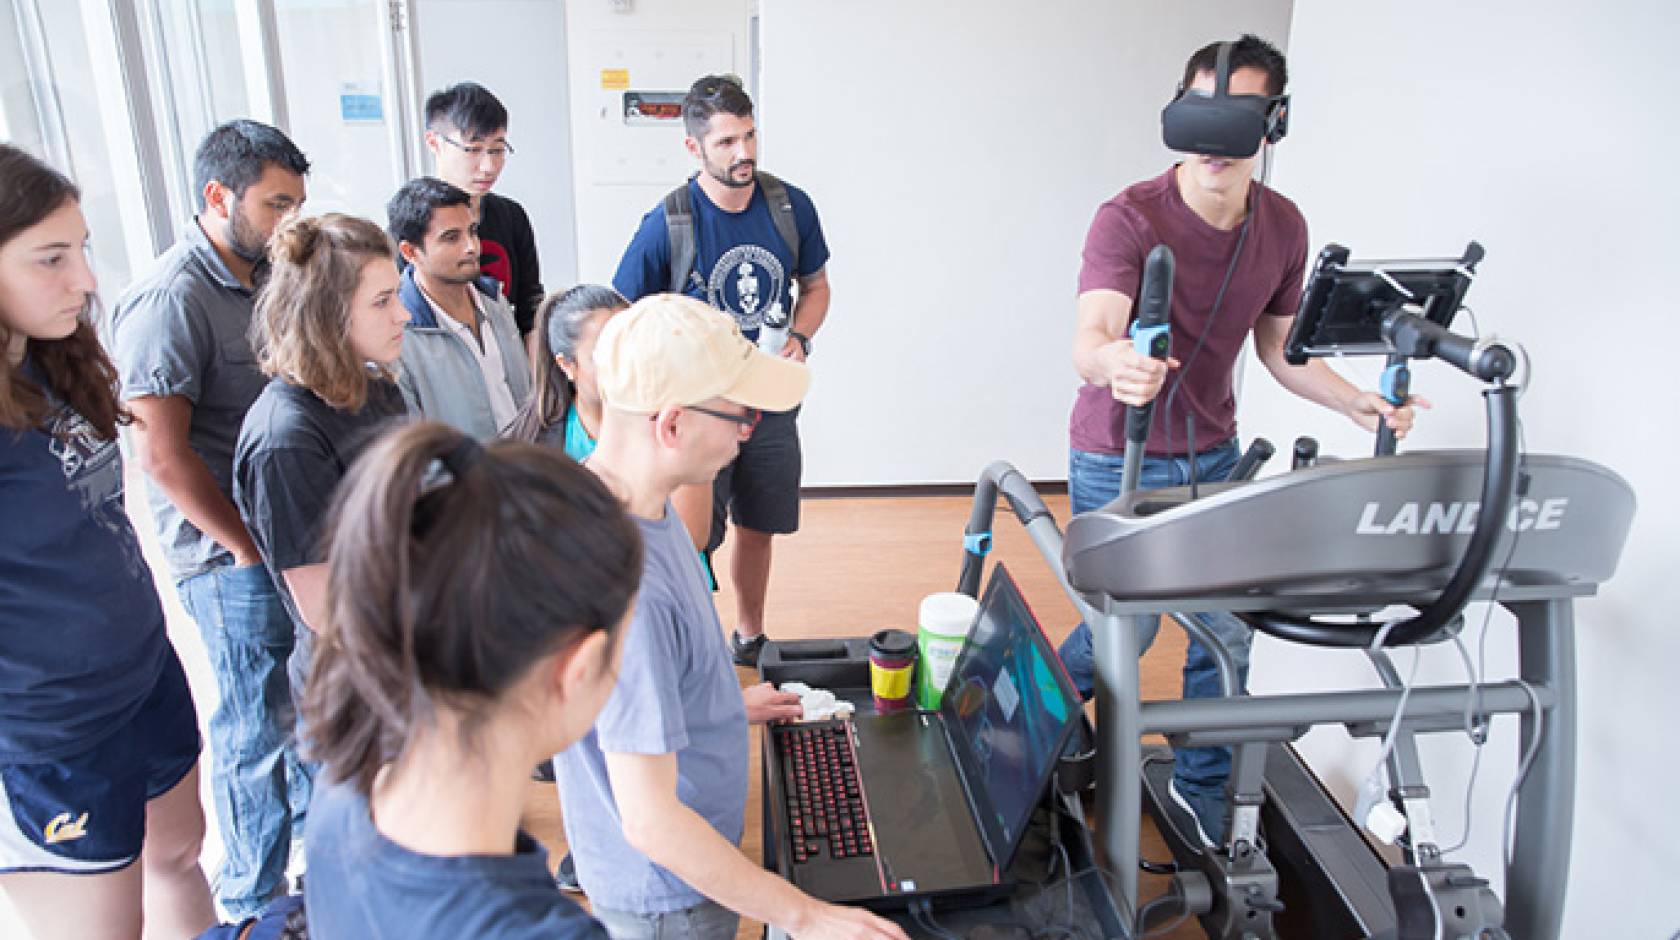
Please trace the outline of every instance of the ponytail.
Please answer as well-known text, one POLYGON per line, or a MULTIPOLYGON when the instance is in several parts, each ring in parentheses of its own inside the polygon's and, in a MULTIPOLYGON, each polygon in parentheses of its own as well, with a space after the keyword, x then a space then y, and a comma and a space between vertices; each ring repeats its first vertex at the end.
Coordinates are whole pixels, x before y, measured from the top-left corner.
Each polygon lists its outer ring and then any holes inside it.
POLYGON ((546 429, 562 420, 576 399, 576 388, 556 361, 557 357, 575 365, 578 360, 578 346, 586 323, 599 312, 617 312, 629 307, 628 301, 614 288, 600 285, 582 284, 548 295, 537 308, 529 354, 533 380, 532 392, 509 428, 508 437, 535 443, 546 429))
POLYGON ((462 717, 462 734, 471 736, 499 698, 537 661, 587 632, 614 629, 632 600, 642 571, 640 533, 599 480, 555 449, 503 440, 484 446, 440 422, 419 422, 392 431, 367 450, 344 481, 334 507, 328 537, 328 614, 303 702, 314 758, 324 762, 329 779, 350 781, 365 794, 380 768, 400 758, 414 731, 432 722, 440 701, 462 717))

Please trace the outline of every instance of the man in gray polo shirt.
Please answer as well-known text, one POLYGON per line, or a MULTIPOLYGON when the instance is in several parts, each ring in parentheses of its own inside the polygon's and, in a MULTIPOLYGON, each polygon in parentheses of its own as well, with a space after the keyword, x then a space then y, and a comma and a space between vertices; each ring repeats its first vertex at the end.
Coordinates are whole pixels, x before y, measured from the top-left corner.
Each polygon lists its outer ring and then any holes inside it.
POLYGON ((270 897, 285 890, 284 873, 294 830, 299 832, 309 796, 309 774, 296 757, 293 736, 295 716, 288 670, 297 639, 290 619, 231 498, 233 452, 244 415, 265 384, 247 335, 268 240, 279 221, 303 203, 308 160, 282 132, 258 122, 239 120, 218 127, 205 138, 195 155, 195 181, 201 208, 181 239, 132 284, 114 307, 109 340, 120 371, 120 396, 134 416, 131 441, 145 476, 160 541, 184 606, 200 627, 218 682, 221 701, 210 719, 213 795, 227 856, 216 883, 218 900, 235 920, 256 913, 270 897))

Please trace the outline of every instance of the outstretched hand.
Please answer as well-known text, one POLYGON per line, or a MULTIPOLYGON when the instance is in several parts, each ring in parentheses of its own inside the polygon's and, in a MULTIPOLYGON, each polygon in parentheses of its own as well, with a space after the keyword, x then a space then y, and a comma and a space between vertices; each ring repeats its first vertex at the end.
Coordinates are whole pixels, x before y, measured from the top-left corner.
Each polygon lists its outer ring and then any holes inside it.
POLYGON ((767 681, 743 689, 742 693, 749 723, 767 723, 785 720, 794 720, 802 717, 803 711, 799 695, 795 693, 780 691, 767 681))
POLYGON ((797 940, 910 940, 905 931, 896 924, 864 909, 818 902, 798 926, 789 930, 790 935, 797 940))

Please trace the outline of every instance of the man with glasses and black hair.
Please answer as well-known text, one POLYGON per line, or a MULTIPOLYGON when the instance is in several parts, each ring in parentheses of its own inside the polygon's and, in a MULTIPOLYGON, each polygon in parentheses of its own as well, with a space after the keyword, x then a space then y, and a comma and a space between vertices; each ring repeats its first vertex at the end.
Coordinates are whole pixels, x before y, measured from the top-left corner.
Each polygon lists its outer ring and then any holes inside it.
POLYGON ((209 721, 212 792, 226 855, 215 886, 219 902, 234 919, 256 914, 272 896, 283 892, 290 842, 300 835, 310 793, 309 769, 298 760, 293 735, 295 716, 289 670, 304 678, 292 655, 298 638, 278 592, 232 499, 233 455, 243 417, 266 384, 248 338, 256 291, 266 277, 266 244, 281 220, 303 204, 309 161, 281 131, 259 122, 238 119, 211 130, 195 153, 194 170, 199 209, 179 240, 127 289, 114 308, 108 341, 119 369, 120 396, 134 417, 130 440, 143 470, 159 539, 184 606, 202 632, 218 684, 221 702, 209 721))
POLYGON ((473 82, 463 82, 429 95, 425 105, 427 147, 433 153, 436 176, 469 193, 478 222, 482 272, 496 279, 511 304, 521 337, 530 332, 537 308, 544 295, 534 233, 527 214, 520 203, 491 191, 514 150, 507 137, 508 115, 506 108, 489 90, 473 82))
MULTIPOLYGON (((1194 53, 1185 66, 1178 97, 1204 111, 1225 107, 1249 111, 1243 157, 1190 151, 1167 172, 1129 187, 1099 207, 1087 233, 1079 277, 1073 362, 1083 380, 1070 419, 1069 501, 1075 514, 1101 507, 1118 496, 1124 459, 1124 409, 1155 402, 1138 485, 1151 488, 1224 480, 1239 461, 1232 370, 1248 336, 1266 369, 1290 392, 1332 409, 1372 431, 1383 418, 1403 437, 1413 422, 1413 408, 1392 406, 1377 393, 1354 388, 1318 359, 1298 368, 1284 361, 1284 345, 1301 296, 1308 246, 1306 221, 1292 201, 1252 178, 1264 148, 1282 138, 1285 129, 1287 69, 1282 53, 1258 36, 1246 35, 1234 43, 1211 43, 1194 53), (1157 244, 1169 245, 1177 261, 1169 317, 1172 357, 1159 361, 1135 349, 1128 331, 1146 257, 1157 244), (1222 46, 1229 78, 1217 87, 1222 46)), ((1178 748, 1169 795, 1194 819, 1203 845, 1222 841, 1230 757, 1227 747, 1178 748)), ((1231 654, 1240 688, 1245 687, 1253 631, 1229 613, 1196 613, 1231 654)), ((1182 679, 1185 699, 1222 695, 1214 657, 1191 637, 1182 679)), ((1095 668, 1090 628, 1081 623, 1061 648, 1062 658, 1082 696, 1093 695, 1095 668)), ((1141 639, 1140 652, 1153 642, 1153 632, 1141 639)))
MULTIPOLYGON (((757 141, 752 102, 735 76, 708 75, 695 82, 684 99, 685 144, 700 170, 645 216, 620 262, 613 284, 629 300, 667 291, 688 294, 732 315, 746 336, 773 354, 804 363, 830 306, 830 292, 825 268, 829 253, 814 204, 804 192, 756 169, 757 141)), ((774 535, 792 533, 798 528, 801 455, 795 409, 767 413, 735 459, 719 472, 709 501, 679 499, 679 510, 708 559, 724 539, 726 512, 734 514, 735 538, 731 575, 737 598, 737 616, 731 643, 736 663, 754 666, 764 642, 764 613, 774 535)))

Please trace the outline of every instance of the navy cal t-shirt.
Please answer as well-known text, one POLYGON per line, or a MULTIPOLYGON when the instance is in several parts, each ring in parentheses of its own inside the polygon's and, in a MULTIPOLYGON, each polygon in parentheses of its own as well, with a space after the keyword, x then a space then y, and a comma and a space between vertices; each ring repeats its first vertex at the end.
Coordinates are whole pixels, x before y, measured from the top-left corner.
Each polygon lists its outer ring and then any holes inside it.
MULTIPOLYGON (((56 400, 43 426, 20 432, 0 427, 0 762, 51 761, 92 747, 135 714, 155 684, 168 652, 164 616, 138 542, 124 508, 122 463, 117 442, 100 439, 91 423, 56 400)), ((38 373, 25 365, 24 375, 38 380, 38 373)))
MULTIPOLYGON (((777 232, 763 187, 757 185, 748 207, 738 214, 724 211, 711 202, 695 179, 687 183, 695 222, 696 260, 684 292, 734 316, 745 334, 754 339, 767 311, 778 298, 787 312, 793 311, 793 283, 822 269, 830 257, 814 203, 801 189, 786 184, 801 245, 796 265, 791 249, 777 232)), ((670 247, 663 202, 645 215, 614 275, 614 286, 630 301, 667 290, 670 282, 670 247)))

